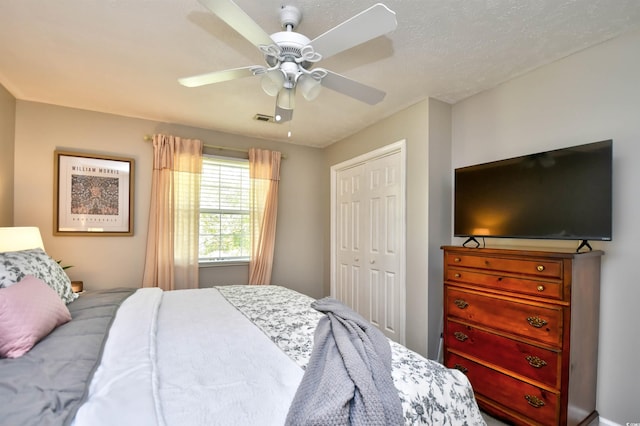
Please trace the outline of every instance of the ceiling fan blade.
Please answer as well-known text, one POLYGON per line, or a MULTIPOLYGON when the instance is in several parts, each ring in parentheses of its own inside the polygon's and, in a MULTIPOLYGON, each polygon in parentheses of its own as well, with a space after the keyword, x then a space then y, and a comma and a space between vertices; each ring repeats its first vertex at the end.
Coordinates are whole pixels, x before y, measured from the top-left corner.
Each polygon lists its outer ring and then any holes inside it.
POLYGON ((181 85, 188 87, 197 87, 210 84, 257 75, 265 72, 267 68, 260 66, 247 66, 249 67, 244 67, 208 73, 193 76, 189 77, 179 78, 178 81, 181 85))
POLYGON ((292 119, 293 113, 293 109, 285 109, 281 108, 276 104, 274 117, 275 117, 277 123, 282 123, 293 120, 292 119), (280 119, 276 118, 280 116, 280 119))
POLYGON ((322 86, 330 89, 371 105, 377 104, 384 99, 386 93, 378 89, 372 87, 347 78, 339 74, 327 70, 327 73, 321 81, 322 86))
POLYGON ((275 44, 270 36, 248 15, 237 5, 231 0, 198 0, 202 4, 255 46, 259 47, 262 45, 267 46, 275 44))
POLYGON ((321 54, 323 58, 326 58, 392 31, 397 28, 396 14, 382 3, 378 3, 324 33, 314 39, 309 43, 317 53, 321 54))

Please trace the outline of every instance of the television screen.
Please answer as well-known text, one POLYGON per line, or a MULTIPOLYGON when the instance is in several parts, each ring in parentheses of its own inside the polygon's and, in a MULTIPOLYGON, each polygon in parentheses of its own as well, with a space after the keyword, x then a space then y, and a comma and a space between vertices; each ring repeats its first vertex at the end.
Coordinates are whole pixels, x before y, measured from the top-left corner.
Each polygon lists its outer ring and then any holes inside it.
POLYGON ((458 237, 486 237, 581 240, 612 240, 612 140, 593 143, 455 169, 454 208, 454 235, 458 237))

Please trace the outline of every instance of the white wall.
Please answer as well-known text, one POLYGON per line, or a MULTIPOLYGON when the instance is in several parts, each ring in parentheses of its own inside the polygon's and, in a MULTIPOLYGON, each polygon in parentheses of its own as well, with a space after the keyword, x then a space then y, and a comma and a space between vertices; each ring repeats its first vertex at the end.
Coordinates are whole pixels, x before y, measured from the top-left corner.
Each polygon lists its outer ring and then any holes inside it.
MULTIPOLYGON (((613 242, 591 244, 605 251, 602 264, 598 389, 598 410, 603 418, 622 424, 640 421, 640 374, 637 360, 640 353, 640 334, 637 329, 638 305, 640 298, 640 283, 637 278, 638 242, 640 235, 640 199, 638 189, 640 177, 640 50, 640 31, 578 53, 454 105, 452 133, 453 149, 453 168, 524 154, 609 139, 614 140, 613 242)), ((497 240, 487 240, 487 245, 502 244, 497 240)), ((555 241, 556 246, 566 246, 555 241)))
MULTIPOLYGON (((86 288, 106 288, 122 286, 140 287, 142 279, 151 188, 152 145, 143 141, 143 135, 163 132, 189 138, 200 138, 205 143, 246 149, 252 146, 279 150, 287 156, 281 167, 279 214, 272 282, 292 288, 316 298, 322 296, 323 270, 323 216, 324 200, 316 193, 324 172, 324 156, 319 149, 254 139, 208 130, 24 101, 17 101, 15 120, 14 226, 39 226, 47 252, 53 257, 75 266, 67 271, 72 279, 83 280, 86 288), (135 161, 134 235, 130 237, 67 236, 53 236, 53 152, 57 149, 132 157, 135 161)), ((247 266, 237 267, 207 268, 201 271, 200 286, 208 286, 214 284, 247 284, 247 266)))

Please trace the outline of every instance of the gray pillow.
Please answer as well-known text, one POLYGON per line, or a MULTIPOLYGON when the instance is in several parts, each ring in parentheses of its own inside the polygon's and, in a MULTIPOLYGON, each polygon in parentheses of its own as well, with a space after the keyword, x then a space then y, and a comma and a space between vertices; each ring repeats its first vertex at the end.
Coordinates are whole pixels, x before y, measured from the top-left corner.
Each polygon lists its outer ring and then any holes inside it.
POLYGON ((78 295, 72 291, 70 279, 59 264, 49 256, 40 248, 26 250, 0 253, 0 288, 8 287, 18 282, 28 275, 35 276, 44 282, 55 291, 66 304, 76 299, 78 295))

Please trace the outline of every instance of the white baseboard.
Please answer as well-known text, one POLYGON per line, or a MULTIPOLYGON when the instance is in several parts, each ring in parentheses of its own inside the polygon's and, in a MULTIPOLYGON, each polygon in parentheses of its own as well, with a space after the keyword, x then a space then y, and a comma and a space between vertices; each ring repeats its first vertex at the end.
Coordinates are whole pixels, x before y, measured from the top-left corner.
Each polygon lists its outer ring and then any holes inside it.
POLYGON ((619 424, 610 420, 600 417, 599 418, 599 426, 623 426, 619 424))

